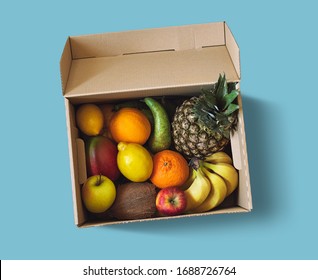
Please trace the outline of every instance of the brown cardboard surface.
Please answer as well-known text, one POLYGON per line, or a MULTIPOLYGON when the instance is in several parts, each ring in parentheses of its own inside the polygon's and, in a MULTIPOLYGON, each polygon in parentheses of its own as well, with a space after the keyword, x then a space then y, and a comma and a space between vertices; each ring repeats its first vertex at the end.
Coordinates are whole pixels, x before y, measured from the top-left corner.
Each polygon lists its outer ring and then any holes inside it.
POLYGON ((72 191, 74 212, 74 218, 77 225, 84 223, 85 219, 85 214, 82 203, 81 196, 80 187, 81 189, 80 181, 80 177, 79 173, 80 171, 78 163, 78 150, 76 142, 78 138, 79 133, 76 127, 75 118, 75 112, 74 107, 68 99, 65 99, 66 119, 67 125, 69 154, 70 162, 70 167, 72 187, 72 191))
POLYGON ((73 59, 79 59, 97 57, 106 57, 137 53, 163 51, 168 50, 181 50, 196 49, 208 46, 225 45, 224 22, 217 23, 198 24, 196 25, 178 26, 140 30, 137 30, 80 36, 70 36, 73 59))
POLYGON ((68 39, 64 47, 64 48, 60 62, 60 70, 62 86, 62 91, 64 92, 66 89, 67 82, 69 77, 70 69, 71 71, 72 58, 71 47, 70 43, 70 39, 68 39))
POLYGON ((84 227, 101 226, 110 225, 123 224, 134 223, 143 222, 148 221, 146 222, 165 220, 175 219, 186 218, 191 218, 208 216, 212 215, 227 214, 231 214, 246 213, 250 211, 240 207, 232 207, 230 208, 215 210, 213 212, 209 212, 194 214, 181 215, 177 216, 169 217, 168 216, 164 217, 160 217, 150 218, 138 220, 111 220, 105 221, 95 220, 87 221, 82 224, 78 225, 81 227, 86 228, 84 227))
POLYGON ((240 94, 238 99, 240 107, 238 118, 239 123, 238 128, 236 132, 231 139, 231 143, 233 155, 233 164, 239 171, 239 180, 240 192, 238 192, 238 205, 246 209, 251 210, 252 208, 252 202, 250 181, 249 170, 247 149, 244 119, 242 98, 240 94))
POLYGON ((88 95, 97 100, 101 95, 121 93, 123 98, 130 98, 130 92, 137 91, 143 91, 145 96, 151 92, 155 95, 160 94, 160 89, 164 88, 168 94, 178 94, 189 91, 191 85, 202 86, 216 82, 219 73, 225 72, 229 81, 238 81, 240 77, 239 52, 237 45, 227 25, 223 22, 213 23, 132 31, 81 36, 69 37, 61 59, 61 72, 63 92, 66 97, 71 98, 88 95))
POLYGON ((224 27, 225 31, 225 40, 227 48, 227 49, 232 60, 232 62, 238 76, 239 77, 241 77, 240 64, 240 57, 239 48, 232 33, 227 25, 225 23, 224 27))
POLYGON ((195 50, 177 51, 169 51, 118 56, 75 60, 73 61, 66 90, 65 97, 71 98, 86 95, 100 94, 125 93, 125 98, 132 98, 135 92, 140 90, 149 91, 160 88, 165 90, 168 93, 177 87, 185 87, 193 85, 198 86, 204 86, 212 82, 216 82, 219 74, 225 72, 229 80, 234 81, 238 81, 239 79, 234 69, 228 52, 225 46, 219 46, 195 50))
MULTIPOLYGON (((239 48, 230 30, 224 22, 207 24, 153 29, 70 37, 66 42, 60 63, 62 86, 65 102, 69 147, 75 222, 79 227, 134 222, 132 221, 117 221, 107 220, 103 221, 89 220, 87 213, 82 204, 80 191, 81 185, 86 179, 85 153, 83 140, 79 138, 79 134, 75 121, 75 107, 79 103, 115 101, 146 96, 175 95, 197 95, 203 87, 207 87, 218 80, 219 73, 226 73, 228 81, 240 81, 240 65, 239 48)), ((232 204, 224 208, 205 213, 172 217, 160 217, 146 220, 151 220, 201 216, 216 214, 248 212, 252 209, 252 202, 247 153, 242 101, 239 95, 239 102, 240 106, 238 130, 231 138, 231 146, 234 164, 239 171, 239 190, 233 199, 232 204)))

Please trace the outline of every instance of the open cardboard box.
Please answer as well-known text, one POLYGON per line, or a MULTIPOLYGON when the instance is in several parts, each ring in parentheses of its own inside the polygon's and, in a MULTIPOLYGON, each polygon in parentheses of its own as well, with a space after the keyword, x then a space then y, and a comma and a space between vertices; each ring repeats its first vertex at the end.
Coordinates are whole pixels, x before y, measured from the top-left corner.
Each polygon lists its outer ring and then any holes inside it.
POLYGON ((78 104, 87 103, 102 103, 151 96, 189 96, 198 95, 202 88, 208 88, 212 84, 216 82, 220 73, 225 73, 228 81, 233 82, 240 82, 240 65, 239 48, 230 30, 225 22, 141 30, 69 37, 66 42, 60 62, 60 66, 63 94, 65 101, 72 187, 75 222, 78 227, 83 227, 150 220, 156 220, 229 213, 249 212, 252 208, 252 203, 243 113, 241 95, 238 100, 240 106, 238 128, 231 138, 231 150, 235 167, 239 170, 239 186, 236 194, 231 201, 216 209, 206 213, 128 221, 100 220, 91 219, 83 206, 81 198, 81 186, 87 177, 86 172, 84 142, 81 138, 75 122, 75 109, 78 104))

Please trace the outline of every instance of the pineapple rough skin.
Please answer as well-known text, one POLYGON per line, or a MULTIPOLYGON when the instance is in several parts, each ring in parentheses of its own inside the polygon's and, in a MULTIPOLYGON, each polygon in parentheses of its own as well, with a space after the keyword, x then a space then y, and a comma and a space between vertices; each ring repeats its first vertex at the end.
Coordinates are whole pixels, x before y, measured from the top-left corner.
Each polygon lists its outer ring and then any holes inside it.
POLYGON ((180 152, 189 158, 195 157, 202 159, 211 154, 222 150, 229 142, 231 132, 236 131, 237 119, 237 113, 240 106, 235 101, 239 93, 235 88, 235 83, 227 83, 225 75, 220 75, 217 83, 212 86, 210 90, 203 90, 200 96, 191 98, 183 102, 181 106, 177 108, 172 124, 173 138, 176 150, 180 152))
POLYGON ((176 150, 183 154, 188 158, 196 157, 202 159, 211 154, 221 150, 229 143, 229 139, 225 138, 222 134, 217 131, 213 131, 208 128, 199 122, 199 118, 194 111, 194 105, 196 104, 200 97, 193 97, 183 102, 181 106, 177 108, 172 124, 173 135, 173 139, 175 146, 176 150))

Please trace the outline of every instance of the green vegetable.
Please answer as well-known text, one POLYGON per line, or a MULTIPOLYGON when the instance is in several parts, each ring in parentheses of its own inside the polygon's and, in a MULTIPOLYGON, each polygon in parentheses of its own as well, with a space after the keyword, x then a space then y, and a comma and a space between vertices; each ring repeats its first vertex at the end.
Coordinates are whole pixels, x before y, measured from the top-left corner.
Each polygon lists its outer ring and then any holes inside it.
POLYGON ((143 100, 151 111, 154 119, 154 127, 148 143, 150 150, 154 153, 164 150, 169 148, 171 144, 171 126, 168 115, 163 106, 159 102, 152 98, 148 97, 143 99, 143 100))

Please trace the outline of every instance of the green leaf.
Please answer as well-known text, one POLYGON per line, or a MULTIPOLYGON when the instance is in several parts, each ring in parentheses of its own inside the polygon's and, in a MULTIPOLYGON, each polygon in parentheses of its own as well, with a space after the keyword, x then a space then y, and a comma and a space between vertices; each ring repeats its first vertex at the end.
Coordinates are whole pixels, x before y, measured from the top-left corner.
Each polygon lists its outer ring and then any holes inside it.
POLYGON ((237 82, 228 82, 227 84, 228 88, 228 92, 230 92, 234 90, 236 90, 236 88, 237 82))
POLYGON ((222 107, 224 106, 223 102, 224 96, 227 95, 228 91, 227 90, 227 84, 225 74, 222 77, 221 73, 218 80, 218 86, 216 92, 216 97, 218 104, 222 107))
POLYGON ((231 103, 228 107, 224 113, 227 117, 228 116, 232 114, 234 112, 239 109, 239 105, 231 103))
POLYGON ((208 90, 202 89, 203 95, 204 93, 204 98, 208 106, 212 108, 216 103, 216 98, 211 90, 208 90))
POLYGON ((225 96, 224 95, 225 105, 223 109, 224 110, 233 102, 238 95, 240 93, 237 90, 233 90, 233 91, 225 96))
POLYGON ((230 130, 224 130, 222 134, 226 139, 230 139, 230 130))

